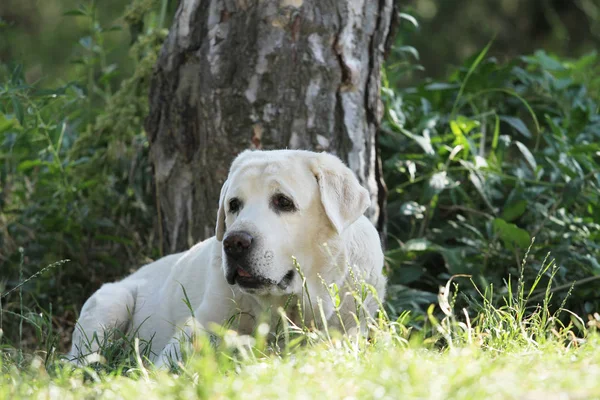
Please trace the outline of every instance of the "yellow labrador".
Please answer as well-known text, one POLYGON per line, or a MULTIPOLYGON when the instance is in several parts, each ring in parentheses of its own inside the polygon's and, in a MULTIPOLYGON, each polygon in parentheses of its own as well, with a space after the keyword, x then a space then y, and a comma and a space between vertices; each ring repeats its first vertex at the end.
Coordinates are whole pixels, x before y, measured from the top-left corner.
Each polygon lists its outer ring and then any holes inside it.
POLYGON ((293 322, 322 326, 321 316, 320 303, 329 328, 364 329, 364 321, 373 316, 377 309, 377 301, 369 294, 357 314, 357 305, 351 293, 361 281, 375 288, 380 298, 384 297, 386 280, 382 273, 383 255, 377 231, 363 214, 370 204, 369 196, 350 170, 337 158, 329 154, 295 150, 247 151, 239 155, 232 164, 229 175, 221 190, 215 236, 197 244, 185 252, 167 256, 145 266, 121 281, 104 285, 85 302, 74 333, 70 358, 80 362, 88 355, 97 352, 107 334, 114 329, 137 335, 142 341, 151 342, 151 359, 159 365, 181 356, 180 344, 197 326, 209 328, 213 324, 221 324, 237 315, 236 329, 242 333, 251 333, 255 326, 256 318, 263 310, 284 307, 290 295, 303 296, 303 277, 314 310, 297 311, 295 307, 304 302, 290 302, 295 306, 285 312, 293 322), (336 310, 327 285, 336 284, 339 289, 341 322, 336 310), (361 319, 360 328, 356 323, 356 316, 361 319), (306 321, 299 321, 299 315, 303 315, 306 321))

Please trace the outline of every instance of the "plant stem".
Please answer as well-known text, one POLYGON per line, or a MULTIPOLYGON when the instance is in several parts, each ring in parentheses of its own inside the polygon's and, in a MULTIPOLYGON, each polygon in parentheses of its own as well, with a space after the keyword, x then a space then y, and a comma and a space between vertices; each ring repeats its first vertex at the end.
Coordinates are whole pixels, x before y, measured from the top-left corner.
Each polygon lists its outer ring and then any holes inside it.
POLYGON ((162 0, 161 8, 160 13, 158 27, 158 28, 163 30, 166 17, 166 14, 168 2, 170 0, 162 0))

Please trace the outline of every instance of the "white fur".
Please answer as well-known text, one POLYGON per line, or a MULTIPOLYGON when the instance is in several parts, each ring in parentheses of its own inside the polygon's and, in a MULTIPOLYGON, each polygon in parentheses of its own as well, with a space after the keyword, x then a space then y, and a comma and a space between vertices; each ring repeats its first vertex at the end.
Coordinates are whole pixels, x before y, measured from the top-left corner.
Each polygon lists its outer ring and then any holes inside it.
MULTIPOLYGON (((227 233, 242 230, 256 238, 256 246, 248 263, 255 273, 274 282, 279 282, 294 268, 292 257, 296 258, 303 274, 315 310, 303 310, 306 324, 321 327, 322 320, 311 317, 320 315, 317 305, 320 298, 329 329, 342 327, 329 293, 323 282, 340 287, 340 315, 346 330, 357 328, 355 322, 356 304, 351 292, 361 280, 377 289, 379 299, 384 297, 386 280, 382 274, 383 256, 377 231, 362 214, 369 205, 369 197, 352 173, 338 158, 328 154, 294 150, 246 151, 235 159, 221 193, 217 221, 216 236, 197 244, 187 251, 162 258, 144 267, 121 281, 103 285, 84 305, 74 333, 70 357, 80 362, 86 355, 97 352, 101 344, 91 340, 94 333, 101 339, 115 327, 146 342, 151 340, 151 359, 161 366, 171 357, 180 358, 180 341, 199 327, 210 328, 212 324, 221 324, 237 314, 235 327, 241 333, 251 333, 255 326, 257 316, 266 309, 283 307, 290 295, 302 296, 302 281, 297 271, 287 287, 274 285, 258 289, 243 289, 237 284, 229 285, 225 279, 228 263, 221 242, 227 233), (294 200, 298 210, 292 212, 275 212, 271 204, 272 195, 282 193, 294 200), (228 205, 233 196, 243 200, 243 206, 236 215, 229 212, 228 205), (195 318, 185 302, 184 287, 195 318)), ((364 331, 364 320, 375 313, 378 304, 372 296, 368 296, 362 311, 360 329, 364 331)), ((294 323, 300 324, 298 311, 293 308, 286 311, 294 323)))

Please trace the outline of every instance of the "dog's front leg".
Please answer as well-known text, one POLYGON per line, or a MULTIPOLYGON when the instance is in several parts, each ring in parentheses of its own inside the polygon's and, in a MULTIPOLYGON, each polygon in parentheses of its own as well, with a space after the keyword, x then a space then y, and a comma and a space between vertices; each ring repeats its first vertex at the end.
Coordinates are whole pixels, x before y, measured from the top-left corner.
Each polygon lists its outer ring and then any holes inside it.
POLYGON ((158 368, 167 368, 178 363, 180 361, 184 359, 184 355, 188 353, 191 347, 194 336, 204 328, 202 323, 193 317, 190 317, 182 327, 177 326, 177 332, 169 341, 159 355, 154 364, 158 368))
POLYGON ((210 334, 210 330, 214 324, 220 325, 233 315, 236 309, 226 303, 234 304, 231 299, 225 303, 218 298, 206 299, 194 312, 194 316, 187 319, 183 325, 177 326, 176 332, 161 352, 155 362, 156 368, 165 368, 174 365, 183 360, 193 351, 193 340, 196 335, 205 334, 210 334))
POLYGON ((98 352, 117 334, 126 334, 129 327, 131 317, 134 312, 136 292, 136 288, 122 282, 105 284, 86 301, 83 307, 72 336, 72 347, 67 358, 72 362, 81 366, 87 362, 85 358, 98 352))

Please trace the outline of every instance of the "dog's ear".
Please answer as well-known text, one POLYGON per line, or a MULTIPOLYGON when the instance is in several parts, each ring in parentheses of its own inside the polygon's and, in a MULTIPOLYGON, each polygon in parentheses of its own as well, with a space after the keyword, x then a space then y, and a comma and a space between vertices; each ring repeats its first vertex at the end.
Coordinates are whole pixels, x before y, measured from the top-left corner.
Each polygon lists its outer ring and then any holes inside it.
POLYGON ((219 206, 217 214, 216 229, 215 228, 216 237, 218 241, 222 241, 226 228, 225 224, 226 212, 225 198, 226 198, 228 187, 228 180, 226 180, 223 185, 221 189, 219 202, 219 206))
POLYGON ((312 166, 313 172, 318 181, 320 192, 321 201, 325 211, 329 219, 339 235, 360 217, 370 205, 370 197, 368 191, 362 187, 352 171, 341 162, 337 157, 324 153, 320 153, 316 158, 312 166))

